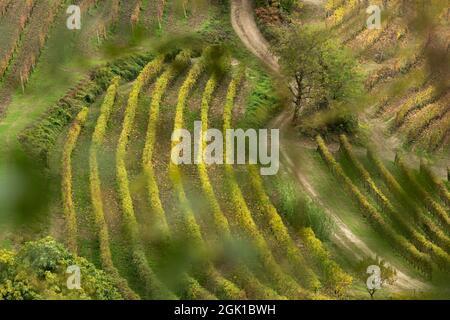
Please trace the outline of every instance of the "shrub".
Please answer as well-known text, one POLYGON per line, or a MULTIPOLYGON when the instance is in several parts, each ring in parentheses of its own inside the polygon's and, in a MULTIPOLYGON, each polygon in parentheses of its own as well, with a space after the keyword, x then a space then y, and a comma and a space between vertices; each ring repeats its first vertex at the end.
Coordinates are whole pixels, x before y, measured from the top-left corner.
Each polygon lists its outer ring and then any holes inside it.
POLYGON ((114 300, 123 299, 110 275, 98 269, 84 258, 77 257, 65 249, 63 245, 58 243, 53 239, 49 237, 36 241, 26 243, 16 252, 0 250, 0 300, 25 300, 34 299, 65 300, 69 299, 80 300, 92 299, 97 300, 114 300), (81 276, 81 290, 68 290, 66 283, 67 279, 66 268, 74 264, 80 268, 81 276))

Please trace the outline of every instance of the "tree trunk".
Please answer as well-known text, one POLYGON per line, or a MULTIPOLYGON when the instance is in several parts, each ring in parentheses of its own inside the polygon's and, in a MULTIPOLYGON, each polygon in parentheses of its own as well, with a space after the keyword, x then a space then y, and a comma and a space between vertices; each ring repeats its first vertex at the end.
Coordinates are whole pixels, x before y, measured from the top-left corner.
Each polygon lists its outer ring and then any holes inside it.
POLYGON ((292 121, 295 124, 297 122, 303 98, 303 74, 300 73, 295 76, 296 86, 296 93, 292 88, 291 90, 294 95, 295 100, 294 101, 294 113, 292 121))
POLYGON ((295 99, 294 106, 294 112, 292 122, 294 124, 296 124, 299 117, 299 113, 301 105, 301 101, 302 99, 300 95, 298 94, 295 99))

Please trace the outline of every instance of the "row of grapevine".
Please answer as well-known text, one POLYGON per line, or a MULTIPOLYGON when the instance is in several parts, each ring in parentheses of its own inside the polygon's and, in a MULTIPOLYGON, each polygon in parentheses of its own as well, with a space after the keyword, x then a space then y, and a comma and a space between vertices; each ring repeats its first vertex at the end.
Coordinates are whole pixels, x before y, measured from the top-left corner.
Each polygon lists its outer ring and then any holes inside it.
MULTIPOLYGON (((228 221, 222 211, 219 203, 216 197, 208 175, 206 164, 202 160, 203 154, 199 153, 198 165, 197 166, 202 189, 208 203, 209 208, 211 209, 216 231, 217 231, 217 240, 230 236, 230 231, 228 221)), ((208 128, 208 112, 213 93, 218 83, 217 75, 213 75, 208 81, 204 90, 203 97, 202 95, 201 111, 202 133, 206 133, 208 128)), ((200 142, 202 145, 202 150, 206 150, 206 142, 203 138, 200 142)))
POLYGON ((428 180, 432 183, 432 186, 434 189, 439 195, 439 196, 446 205, 448 207, 450 207, 450 193, 446 186, 444 182, 435 175, 431 170, 431 169, 426 166, 422 163, 421 162, 420 170, 422 174, 426 176, 428 180))
POLYGON ((408 143, 414 142, 432 122, 441 119, 448 111, 446 104, 447 98, 443 98, 436 102, 428 105, 417 112, 407 119, 402 129, 402 131, 406 133, 406 138, 408 143))
MULTIPOLYGON (((407 99, 407 97, 416 92, 428 82, 429 78, 426 67, 425 61, 422 59, 413 67, 402 75, 393 79, 392 83, 388 83, 381 87, 378 96, 380 100, 376 109, 375 116, 379 117, 394 109, 399 108, 395 105, 400 103, 402 99, 407 99), (391 88, 395 85, 405 89, 392 92, 391 88)), ((398 129, 395 125, 392 129, 398 129)))
POLYGON ((419 143, 424 147, 432 151, 435 150, 441 146, 445 138, 450 132, 450 112, 447 112, 441 119, 429 127, 423 134, 420 139, 419 143))
POLYGON ((388 218, 397 224, 406 234, 410 238, 412 243, 420 250, 423 252, 429 253, 435 262, 442 268, 450 267, 450 256, 443 250, 430 241, 411 226, 411 223, 404 218, 394 207, 392 203, 378 187, 371 177, 369 172, 364 167, 361 162, 357 159, 352 150, 350 143, 345 135, 341 135, 340 138, 341 144, 341 148, 352 164, 357 170, 363 181, 366 188, 376 199, 382 210, 387 214, 388 218))
POLYGON ((274 236, 277 247, 277 251, 279 250, 286 256, 287 260, 294 270, 294 273, 306 288, 313 290, 318 290, 321 286, 320 281, 311 269, 307 265, 302 254, 291 237, 288 230, 280 216, 277 210, 272 203, 265 190, 262 179, 256 166, 250 165, 249 170, 251 183, 258 199, 258 205, 263 213, 268 222, 269 228, 271 232, 274 236))
POLYGON ((63 210, 66 221, 67 245, 70 251, 76 253, 78 252, 77 247, 77 222, 75 209, 73 200, 72 185, 72 170, 71 157, 81 131, 81 128, 84 124, 87 118, 88 112, 88 108, 83 108, 76 117, 69 130, 64 147, 62 157, 62 194, 63 210))
POLYGON ((419 109, 435 101, 438 96, 437 91, 432 85, 416 93, 404 103, 402 105, 397 113, 395 121, 396 125, 398 126, 402 125, 408 115, 415 110, 419 109))
POLYGON ((387 237, 387 238, 400 255, 401 255, 415 267, 421 271, 426 275, 431 277, 432 267, 428 256, 419 251, 402 236, 397 234, 384 220, 378 210, 374 207, 354 184, 351 180, 345 173, 341 166, 335 159, 328 149, 324 141, 321 136, 317 136, 316 140, 318 144, 318 150, 324 160, 332 172, 344 186, 348 193, 355 199, 362 211, 364 216, 368 218, 370 222, 377 231, 387 237))
MULTIPOLYGON (((204 70, 204 61, 199 61, 191 68, 179 91, 174 122, 174 131, 178 130, 183 128, 184 122, 184 110, 187 99, 190 91, 197 81, 200 76, 204 70)), ((178 166, 170 162, 169 172, 175 176, 171 178, 178 178, 176 179, 172 179, 175 185, 179 185, 181 181, 179 180, 180 176, 180 172, 178 166)), ((172 151, 179 141, 172 139, 172 151)))
POLYGON ((181 285, 185 290, 182 295, 184 299, 191 300, 217 300, 217 297, 211 293, 199 284, 199 282, 192 277, 185 273, 181 274, 181 285))
POLYGON ((412 187, 417 191, 421 201, 427 209, 430 212, 439 220, 445 230, 449 230, 450 226, 450 219, 445 209, 441 206, 442 205, 433 199, 433 198, 423 187, 417 180, 412 171, 406 165, 402 159, 398 159, 397 164, 403 173, 407 178, 412 187))
POLYGON ((348 17, 352 12, 359 4, 358 0, 338 1, 330 0, 332 1, 327 1, 325 7, 328 12, 329 18, 333 23, 333 24, 337 25, 342 23, 346 17, 348 17))
POLYGON ((365 82, 366 89, 374 89, 378 84, 386 82, 387 80, 394 79, 399 76, 406 74, 416 68, 422 67, 424 59, 424 48, 416 48, 411 55, 403 55, 397 58, 395 62, 391 65, 384 65, 380 68, 369 75, 365 82))
MULTIPOLYGON (((230 194, 231 202, 233 206, 233 210, 231 219, 233 224, 239 226, 242 232, 251 242, 257 250, 260 260, 270 279, 278 292, 285 295, 290 298, 305 298, 310 297, 310 294, 300 287, 296 281, 290 276, 284 273, 281 268, 276 262, 264 238, 253 219, 252 215, 243 196, 239 186, 236 181, 234 170, 232 165, 226 163, 225 168, 225 180, 230 194)), ((241 81, 244 73, 241 69, 233 78, 229 85, 223 115, 223 132, 231 128, 231 117, 238 85, 241 81)), ((226 149, 223 153, 226 154, 226 149)))
MULTIPOLYGON (((196 249, 206 254, 206 248, 202 238, 201 230, 196 221, 195 216, 185 193, 180 170, 178 166, 170 162, 169 167, 169 174, 179 201, 179 208, 183 211, 181 219, 187 236, 196 249)), ((206 281, 211 283, 211 289, 215 291, 218 297, 225 299, 241 299, 245 298, 245 293, 233 283, 226 279, 217 272, 209 261, 205 261, 201 271, 202 275, 206 278, 206 281)), ((191 90, 204 70, 204 62, 201 60, 192 67, 182 85, 179 92, 174 123, 174 131, 183 128, 184 124, 183 114, 187 98, 191 90)), ((173 139, 172 144, 172 148, 176 145, 177 141, 173 139)))
POLYGON ((347 34, 351 34, 350 38, 345 42, 352 42, 350 46, 365 54, 366 58, 377 60, 376 62, 381 63, 380 59, 384 61, 389 60, 390 56, 385 53, 390 49, 389 54, 393 53, 404 44, 403 39, 408 32, 403 20, 404 10, 400 7, 398 2, 390 1, 390 2, 379 0, 366 1, 358 0, 347 1, 347 5, 339 7, 333 13, 332 18, 346 22, 340 28, 341 31, 347 31, 343 38, 347 38, 347 34), (381 29, 369 29, 366 22, 368 17, 365 10, 372 5, 377 5, 382 9, 381 29), (352 25, 344 20, 349 20, 356 17, 356 26, 352 25), (379 54, 370 55, 371 49, 375 49, 379 54))
MULTIPOLYGON (((379 206, 388 214, 388 218, 392 219, 395 222, 402 225, 403 218, 397 211, 392 203, 376 184, 373 180, 369 172, 365 168, 362 163, 358 160, 354 154, 351 146, 346 136, 341 134, 340 139, 340 143, 341 149, 344 154, 350 161, 352 165, 356 169, 362 180, 364 184, 364 186, 372 196, 374 196, 379 206)), ((408 233, 412 234, 412 229, 408 233)))
POLYGON ((111 7, 110 11, 109 22, 110 24, 115 22, 118 18, 120 9, 120 4, 121 6, 120 0, 111 0, 111 7))
POLYGON ((99 172, 98 167, 97 153, 103 142, 108 121, 115 101, 120 79, 121 78, 117 77, 112 80, 106 93, 94 131, 90 148, 90 155, 89 159, 90 171, 90 180, 91 198, 95 222, 98 234, 100 249, 100 255, 103 266, 109 268, 109 269, 114 268, 112 261, 110 248, 108 231, 104 215, 99 172))
POLYGON ((118 187, 118 191, 123 213, 124 220, 127 232, 132 242, 136 242, 139 237, 137 232, 138 228, 137 222, 135 217, 133 204, 129 188, 128 174, 126 169, 125 158, 129 140, 129 136, 134 124, 135 117, 138 104, 138 99, 142 89, 150 79, 159 73, 163 66, 164 62, 164 56, 159 56, 148 64, 141 72, 138 77, 134 82, 126 105, 124 118, 120 135, 116 151, 116 172, 118 187))
MULTIPOLYGON (((364 51, 363 50, 367 49, 374 45, 381 36, 382 36, 384 29, 379 29, 371 30, 373 29, 364 28, 364 29, 361 33, 357 35, 353 41, 354 42, 358 44, 358 49, 362 52, 364 51)), ((355 44, 350 44, 353 45, 355 44)))
MULTIPOLYGON (((170 82, 176 76, 177 70, 175 66, 171 66, 158 78, 153 90, 149 112, 149 117, 145 143, 142 159, 143 171, 147 182, 148 202, 151 208, 154 227, 152 232, 157 232, 159 238, 167 238, 169 234, 169 228, 166 219, 165 213, 160 199, 159 192, 152 163, 153 159, 153 152, 156 139, 156 129, 158 121, 161 101, 165 91, 170 82)), ((187 66, 190 60, 190 52, 182 51, 175 59, 175 64, 181 66, 187 66)))
POLYGON ((335 10, 343 5, 344 5, 345 1, 343 0, 327 0, 325 4, 325 8, 326 10, 332 12, 330 11, 335 11, 335 10))
POLYGON ((430 239, 447 252, 450 252, 450 239, 432 220, 427 213, 420 209, 416 204, 411 202, 410 198, 403 188, 400 185, 395 178, 387 169, 381 161, 375 156, 373 152, 369 150, 367 154, 369 159, 376 169, 378 174, 382 177, 385 183, 393 194, 400 199, 401 202, 407 211, 413 213, 414 219, 425 231, 430 239))
POLYGON ((31 16, 27 27, 22 37, 24 39, 21 43, 18 54, 12 67, 11 75, 15 83, 19 81, 22 86, 28 81, 29 75, 36 65, 38 58, 45 43, 50 29, 63 1, 61 0, 56 0, 54 1, 44 1, 39 5, 36 6, 31 16))
POLYGON ((333 261, 328 250, 324 246, 321 241, 317 238, 314 232, 311 228, 302 228, 300 231, 300 236, 309 251, 317 261, 319 266, 325 277, 325 282, 334 293, 338 296, 344 295, 351 284, 353 280, 351 276, 346 273, 342 269, 335 261, 333 261))
POLYGON ((0 47, 0 77, 4 77, 3 76, 16 49, 19 44, 21 34, 27 23, 31 15, 35 2, 34 0, 26 0, 24 1, 13 1, 2 23, 9 29, 5 35, 9 35, 5 42, 4 41, 0 47))
MULTIPOLYGON (((216 235, 216 241, 228 242, 231 237, 230 227, 227 219, 221 208, 218 200, 215 195, 211 182, 208 175, 207 167, 204 162, 199 159, 197 167, 202 190, 206 198, 207 203, 212 213, 216 235)), ((238 285, 244 289, 249 297, 253 297, 256 299, 278 299, 282 298, 276 292, 262 284, 248 269, 243 263, 239 266, 231 266, 231 274, 238 285)), ((205 133, 208 128, 208 113, 213 93, 218 84, 218 75, 212 75, 207 83, 203 93, 201 105, 201 110, 202 132, 205 133)), ((205 150, 206 145, 206 141, 202 139, 202 150, 205 150)), ((199 157, 202 156, 200 152, 199 157)))
POLYGON ((360 17, 355 15, 355 17, 348 23, 344 25, 338 31, 344 45, 346 45, 352 41, 356 38, 363 32, 367 29, 366 25, 363 23, 363 19, 360 17))
POLYGON ((123 220, 128 237, 132 246, 132 251, 133 261, 144 281, 149 294, 152 298, 175 298, 157 278, 153 271, 149 266, 147 260, 139 234, 139 229, 134 210, 133 202, 129 186, 128 175, 125 162, 126 152, 128 146, 129 138, 134 122, 139 96, 143 88, 149 81, 161 71, 164 63, 164 56, 159 56, 145 66, 133 84, 125 110, 125 114, 119 139, 116 151, 116 173, 119 197, 122 209, 123 220))
POLYGON ((114 104, 116 96, 120 78, 116 77, 112 81, 110 86, 107 91, 94 132, 92 137, 92 141, 89 152, 89 158, 90 176, 89 174, 91 199, 93 210, 95 225, 97 230, 100 249, 100 256, 103 267, 111 276, 124 297, 128 299, 139 299, 139 297, 130 289, 126 280, 121 277, 118 271, 113 264, 109 240, 108 228, 105 220, 102 197, 100 176, 98 166, 97 153, 103 142, 108 120, 114 104))

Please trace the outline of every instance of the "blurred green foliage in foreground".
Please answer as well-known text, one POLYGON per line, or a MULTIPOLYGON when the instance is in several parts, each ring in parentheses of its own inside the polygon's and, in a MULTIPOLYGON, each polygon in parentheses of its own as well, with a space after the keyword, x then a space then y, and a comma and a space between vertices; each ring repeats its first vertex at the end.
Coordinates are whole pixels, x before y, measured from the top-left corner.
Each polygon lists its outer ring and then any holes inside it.
POLYGON ((25 243, 17 252, 5 250, 0 250, 0 300, 60 299, 93 299, 100 300, 123 299, 114 286, 110 278, 106 273, 95 268, 95 266, 83 258, 77 257, 68 252, 63 245, 48 237, 38 241, 25 243), (67 280, 71 274, 65 272, 69 266, 77 266, 80 270, 80 279, 81 289, 68 289, 67 280))

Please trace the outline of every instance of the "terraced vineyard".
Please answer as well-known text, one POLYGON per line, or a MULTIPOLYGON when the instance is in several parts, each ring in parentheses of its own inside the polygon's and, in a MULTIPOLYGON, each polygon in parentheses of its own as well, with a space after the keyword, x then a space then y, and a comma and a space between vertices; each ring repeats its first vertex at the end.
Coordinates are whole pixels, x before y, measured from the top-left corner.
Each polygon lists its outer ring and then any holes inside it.
MULTIPOLYGON (((169 57, 160 56, 152 59, 134 81, 124 111, 113 98, 126 84, 122 81, 118 90, 119 78, 114 78, 101 104, 99 111, 91 111, 94 115, 99 114, 94 131, 90 148, 84 147, 82 142, 77 143, 74 139, 67 141, 64 167, 70 166, 69 159, 72 152, 76 155, 74 162, 88 157, 91 169, 86 181, 81 181, 81 175, 73 185, 84 185, 90 181, 91 189, 90 200, 93 212, 87 215, 80 207, 74 208, 70 183, 65 181, 62 191, 66 204, 68 221, 73 221, 75 215, 84 215, 82 219, 95 220, 94 237, 98 237, 98 248, 103 268, 117 274, 110 242, 110 234, 118 235, 110 230, 112 221, 108 221, 103 201, 111 202, 111 197, 115 198, 117 212, 107 214, 120 216, 124 230, 122 241, 129 242, 133 249, 128 254, 134 268, 143 279, 148 276, 142 288, 135 289, 144 298, 218 298, 222 299, 263 298, 290 298, 323 297, 343 294, 352 280, 336 265, 329 272, 329 277, 336 278, 322 287, 320 278, 304 259, 297 244, 300 238, 291 234, 265 191, 264 184, 255 168, 248 168, 262 208, 263 216, 256 221, 234 175, 233 168, 227 164, 222 174, 227 184, 226 191, 233 207, 225 214, 222 208, 229 207, 217 198, 208 174, 208 166, 204 164, 198 167, 199 190, 207 200, 207 210, 212 209, 212 226, 206 224, 206 215, 195 211, 185 186, 192 183, 187 173, 193 169, 178 167, 167 161, 170 144, 170 140, 159 136, 157 128, 173 121, 173 128, 183 128, 191 91, 201 77, 208 77, 199 107, 205 131, 208 125, 208 109, 222 106, 210 106, 212 94, 217 87, 227 86, 227 97, 223 109, 223 130, 231 125, 231 117, 239 85, 244 82, 245 68, 237 67, 230 69, 230 84, 217 74, 207 74, 206 60, 201 56, 192 61, 191 51, 181 51, 172 62, 169 57), (164 269, 177 267, 164 263, 164 252, 183 238, 183 245, 199 255, 194 261, 183 261, 184 268, 177 279, 165 279, 164 269), (225 269, 221 262, 225 257, 217 256, 216 251, 223 252, 228 242, 247 243, 262 266, 257 268, 247 261, 230 257, 225 269), (148 127, 142 151, 127 146, 132 135, 136 121, 141 126, 146 123, 148 127), (109 157, 102 140, 106 134, 110 141, 118 141, 115 159, 116 172, 108 172, 114 168, 101 166, 109 157), (117 140, 112 132, 108 132, 108 120, 114 109, 120 111, 113 118, 122 120, 122 129, 117 140), (178 92, 175 109, 161 116, 159 108, 169 102, 170 91, 178 92), (269 230, 278 246, 269 246, 265 239, 266 233, 263 228, 267 222, 269 230), (105 195, 103 185, 112 183, 118 186, 110 185, 112 194, 105 195), (216 231, 220 236, 214 236, 213 246, 206 242, 216 231), (111 176, 113 181, 102 183, 102 176, 111 176), (146 186, 134 191, 141 178, 146 186), (146 84, 152 77, 156 79, 154 84, 146 84), (172 203, 174 199, 177 204, 175 209, 172 203)), ((74 237, 73 232, 78 229, 78 244, 69 245, 72 249, 79 247, 83 253, 80 234, 84 234, 85 223, 78 223, 77 229, 72 223, 68 224, 68 244, 74 237)), ((309 242, 313 243, 318 255, 327 261, 327 252, 310 229, 305 231, 309 242)), ((74 190, 75 202, 80 202, 84 190, 74 190)), ((76 120, 73 126, 77 133, 80 128, 81 120, 76 120)), ((118 286, 124 296, 129 296, 126 290, 118 286)), ((76 119, 85 118, 85 110, 76 119)), ((139 136, 145 137, 144 132, 134 132, 139 136)), ((91 131, 87 125, 82 131, 91 131)), ((119 261, 117 269, 121 269, 119 261)))
POLYGON ((449 298, 450 242, 450 122, 448 70, 448 8, 437 0, 422 15, 417 8, 421 1, 408 5, 403 1, 372 1, 384 11, 381 29, 367 29, 365 1, 231 1, 137 0, 130 1, 0 0, 0 253, 0 299, 308 300, 369 299, 449 298), (79 6, 81 30, 67 28, 69 4, 79 6), (381 287, 372 290, 368 278, 374 266, 381 268, 381 287), (72 290, 65 274, 80 271, 83 279, 78 290, 72 290), (238 142, 242 142, 245 155, 239 153, 238 142), (405 17, 411 13, 420 23, 405 17))
MULTIPOLYGON (((381 29, 373 31, 366 28, 355 28, 355 24, 359 24, 364 17, 364 9, 354 1, 339 3, 335 1, 329 1, 330 18, 339 30, 348 46, 361 52, 362 58, 373 64, 374 69, 366 81, 366 85, 375 97, 376 102, 373 106, 374 115, 383 121, 388 123, 388 130, 397 134, 406 146, 430 152, 443 151, 446 155, 449 138, 448 113, 449 96, 448 69, 445 65, 448 57, 448 39, 449 35, 448 20, 448 7, 445 1, 436 1, 434 10, 428 18, 433 20, 433 29, 428 29, 415 26, 413 22, 405 25, 404 20, 405 16, 414 14, 400 1, 392 1, 384 8, 381 0, 372 2, 385 9, 387 18, 383 19, 381 29), (438 65, 442 64, 443 68, 430 66, 430 62, 438 65), (426 33, 423 41, 417 39, 426 33)), ((419 0, 415 6, 421 5, 419 0)))
POLYGON ((345 136, 341 136, 342 161, 349 162, 347 174, 344 170, 343 166, 337 162, 326 146, 322 138, 318 136, 319 150, 324 159, 338 179, 344 183, 349 193, 355 200, 360 208, 363 215, 372 224, 374 229, 388 238, 393 246, 404 258, 430 278, 433 268, 448 269, 450 261, 448 253, 446 229, 447 231, 447 214, 442 206, 437 202, 418 184, 413 182, 416 178, 415 173, 399 159, 397 163, 400 171, 409 181, 407 192, 392 174, 373 153, 369 151, 369 158, 376 170, 375 176, 383 178, 384 186, 378 185, 370 173, 355 155, 350 144, 345 136), (413 201, 418 198, 412 193, 420 193, 421 205, 419 205, 413 201), (418 225, 411 225, 410 218, 415 220, 418 225), (409 212, 414 216, 409 216, 404 212, 409 212), (348 176, 356 176, 353 180, 348 176), (410 190, 412 184, 414 189, 410 190))

